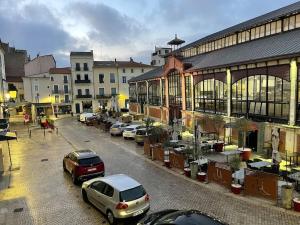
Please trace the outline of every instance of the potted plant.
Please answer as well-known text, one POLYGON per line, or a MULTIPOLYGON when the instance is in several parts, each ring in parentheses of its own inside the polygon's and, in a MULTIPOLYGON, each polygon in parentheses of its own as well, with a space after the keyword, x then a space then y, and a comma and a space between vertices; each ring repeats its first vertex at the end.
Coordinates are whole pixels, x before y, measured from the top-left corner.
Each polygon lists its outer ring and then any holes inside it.
POLYGON ((293 186, 289 185, 290 184, 285 184, 281 186, 281 188, 282 204, 283 208, 287 209, 291 209, 292 207, 293 191, 293 186))
POLYGON ((168 139, 164 142, 163 146, 164 150, 164 164, 167 168, 171 168, 170 161, 170 150, 172 147, 171 142, 170 144, 169 139, 168 139))
POLYGON ((234 182, 235 183, 231 184, 231 191, 235 194, 240 194, 241 190, 241 185, 237 183, 236 175, 235 175, 236 173, 235 172, 239 170, 241 162, 241 160, 239 156, 234 156, 236 157, 231 158, 229 162, 229 164, 232 170, 233 170, 234 176, 234 182))

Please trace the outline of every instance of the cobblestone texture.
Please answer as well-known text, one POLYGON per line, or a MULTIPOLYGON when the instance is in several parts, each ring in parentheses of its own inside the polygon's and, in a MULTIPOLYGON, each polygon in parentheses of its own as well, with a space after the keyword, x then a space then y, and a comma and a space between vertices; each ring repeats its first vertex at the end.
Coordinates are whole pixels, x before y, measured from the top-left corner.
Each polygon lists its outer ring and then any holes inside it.
POLYGON ((33 132, 32 139, 28 139, 26 133, 19 132, 21 137, 18 142, 11 142, 12 155, 14 167, 20 166, 20 170, 12 171, 11 188, 0 192, 0 221, 7 221, 4 224, 107 224, 102 214, 94 208, 83 202, 80 195, 80 188, 73 185, 69 176, 62 172, 62 156, 74 149, 91 149, 99 153, 105 162, 106 174, 124 173, 133 177, 144 185, 151 197, 151 211, 169 208, 190 209, 197 209, 217 217, 224 221, 234 225, 245 224, 249 225, 300 224, 300 215, 293 212, 271 206, 269 202, 257 201, 242 196, 237 197, 213 184, 198 184, 157 165, 142 156, 142 148, 135 145, 134 141, 126 141, 119 137, 113 137, 93 127, 88 127, 70 119, 58 121, 59 135, 47 133, 45 139, 41 131, 37 130, 33 132), (24 211, 13 213, 14 208, 24 207, 24 211), (40 162, 47 157, 48 161, 40 162))

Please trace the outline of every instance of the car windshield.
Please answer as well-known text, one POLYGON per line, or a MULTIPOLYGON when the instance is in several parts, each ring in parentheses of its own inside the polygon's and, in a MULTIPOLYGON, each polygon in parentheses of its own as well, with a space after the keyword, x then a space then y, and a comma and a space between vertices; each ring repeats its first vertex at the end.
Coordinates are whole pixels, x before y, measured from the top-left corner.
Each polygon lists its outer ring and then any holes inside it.
POLYGON ((86 165, 97 164, 101 163, 101 159, 98 157, 94 157, 90 158, 87 158, 79 159, 79 164, 82 165, 86 165))
POLYGON ((139 135, 145 135, 146 134, 146 130, 137 130, 136 134, 139 135))
POLYGON ((143 186, 138 186, 138 187, 127 190, 120 192, 120 200, 121 202, 124 201, 126 202, 135 200, 140 198, 146 195, 146 191, 144 190, 143 186))
POLYGON ((112 125, 112 128, 119 128, 120 125, 119 124, 116 124, 112 125))

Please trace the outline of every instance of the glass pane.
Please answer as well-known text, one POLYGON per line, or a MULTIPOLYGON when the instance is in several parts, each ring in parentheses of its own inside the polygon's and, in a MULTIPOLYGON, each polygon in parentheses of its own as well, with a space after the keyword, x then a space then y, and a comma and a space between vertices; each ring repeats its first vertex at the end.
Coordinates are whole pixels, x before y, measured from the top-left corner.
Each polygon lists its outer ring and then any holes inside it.
POLYGON ((289 30, 296 28, 295 27, 295 16, 291 16, 289 19, 289 30))
POLYGON ((270 35, 270 23, 269 23, 267 24, 266 25, 266 36, 270 35))
POLYGON ((270 101, 274 101, 275 99, 275 77, 273 76, 269 76, 268 79, 268 100, 270 101))
POLYGON ((261 106, 261 115, 266 115, 267 114, 266 109, 266 103, 262 103, 261 106))
POLYGON ((283 21, 283 31, 287 31, 289 26, 289 18, 285 18, 283 21))
POLYGON ((247 98, 247 78, 243 78, 245 79, 242 79, 242 100, 246 100, 247 98))
POLYGON ((255 102, 250 102, 249 113, 252 113, 252 115, 255 111, 255 102))
POLYGON ((296 26, 297 28, 300 27, 300 14, 296 15, 296 26))
POLYGON ((283 104, 282 107, 282 116, 286 118, 290 117, 289 116, 289 104, 283 104))
POLYGON ((252 77, 248 77, 248 99, 250 100, 254 100, 255 98, 255 96, 256 92, 255 94, 254 81, 254 76, 250 76, 252 77))
POLYGON ((256 114, 260 115, 261 107, 261 103, 260 102, 256 102, 255 109, 255 114, 256 114))
POLYGON ((260 88, 259 86, 261 94, 260 99, 262 101, 266 101, 267 87, 267 76, 265 75, 261 75, 260 78, 260 88))
POLYGON ((285 80, 283 80, 283 101, 285 102, 289 102, 290 100, 290 82, 289 82, 285 80))
POLYGON ((277 117, 281 117, 281 104, 275 104, 275 116, 277 117))
POLYGON ((276 32, 276 22, 272 22, 271 25, 271 34, 275 34, 276 32))
POLYGON ((269 103, 268 107, 269 105, 269 110, 268 115, 270 116, 274 116, 275 114, 274 113, 275 107, 273 103, 269 103))
POLYGON ((277 102, 281 102, 282 100, 282 80, 276 77, 275 80, 275 91, 276 89, 275 94, 275 101, 277 102))

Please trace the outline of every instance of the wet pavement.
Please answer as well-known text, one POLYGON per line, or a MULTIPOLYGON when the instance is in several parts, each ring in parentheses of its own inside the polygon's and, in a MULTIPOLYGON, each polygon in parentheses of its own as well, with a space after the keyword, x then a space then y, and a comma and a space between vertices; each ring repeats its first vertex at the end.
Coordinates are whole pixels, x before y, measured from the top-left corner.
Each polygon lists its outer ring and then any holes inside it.
MULTIPOLYGON (((128 174, 143 184, 151 198, 151 211, 155 211, 168 208, 189 209, 196 209, 217 217, 230 224, 271 224, 299 224, 300 214, 278 208, 262 201, 255 201, 242 197, 238 197, 213 185, 199 184, 173 172, 145 158, 142 154, 143 150, 132 141, 124 140, 120 137, 113 137, 101 130, 78 123, 75 119, 70 118, 57 121, 58 134, 46 132, 44 137, 43 131, 39 129, 33 130, 31 140, 28 136, 27 130, 22 126, 15 128, 18 130, 19 140, 10 142, 13 165, 12 177, 10 183, 11 187, 0 192, 0 225, 7 224, 107 224, 106 220, 99 211, 82 201, 80 193, 80 187, 72 184, 70 177, 62 171, 62 159, 65 154, 75 149, 91 149, 97 152, 105 162, 106 175, 121 173, 128 174)), ((7 146, 3 143, 3 151, 7 153, 7 146)), ((134 222, 126 222, 126 224, 134 224, 134 222)))

